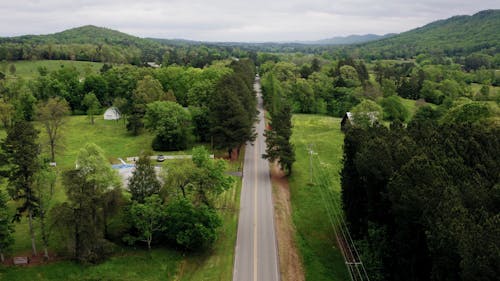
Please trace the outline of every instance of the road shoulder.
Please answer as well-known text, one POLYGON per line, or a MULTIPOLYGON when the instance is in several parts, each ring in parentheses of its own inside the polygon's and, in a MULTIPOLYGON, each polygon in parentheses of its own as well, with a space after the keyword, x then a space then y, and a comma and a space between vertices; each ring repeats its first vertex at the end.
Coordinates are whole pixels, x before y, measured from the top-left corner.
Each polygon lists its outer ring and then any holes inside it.
POLYGON ((289 281, 305 281, 305 276, 303 266, 296 243, 295 236, 296 231, 292 220, 290 196, 290 192, 287 178, 285 176, 276 164, 271 164, 271 176, 273 191, 273 198, 275 223, 278 246, 281 279, 289 281))

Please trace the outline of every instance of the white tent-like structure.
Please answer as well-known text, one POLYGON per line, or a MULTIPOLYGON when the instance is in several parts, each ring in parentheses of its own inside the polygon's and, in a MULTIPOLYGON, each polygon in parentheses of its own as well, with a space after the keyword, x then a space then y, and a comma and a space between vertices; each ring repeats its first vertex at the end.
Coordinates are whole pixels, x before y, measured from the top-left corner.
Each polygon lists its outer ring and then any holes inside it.
POLYGON ((119 111, 116 107, 111 107, 107 109, 104 114, 104 120, 119 120, 121 117, 121 115, 119 111))

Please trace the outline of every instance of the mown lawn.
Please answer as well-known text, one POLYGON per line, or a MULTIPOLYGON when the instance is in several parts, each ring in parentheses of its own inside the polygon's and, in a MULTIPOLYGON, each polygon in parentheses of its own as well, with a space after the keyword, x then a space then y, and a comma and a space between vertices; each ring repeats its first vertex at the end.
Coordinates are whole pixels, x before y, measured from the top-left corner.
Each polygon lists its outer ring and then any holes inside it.
POLYGON ((57 70, 63 67, 75 67, 79 73, 83 76, 93 73, 99 72, 103 64, 104 63, 90 62, 79 61, 59 60, 35 60, 33 61, 26 61, 4 62, 0 62, 0 71, 4 72, 7 76, 7 79, 14 79, 18 78, 29 79, 34 79, 39 76, 38 67, 46 67, 49 72, 57 70), (10 72, 10 64, 14 64, 16 71, 13 76, 10 72))
MULTIPOLYGON (((56 156, 56 161, 59 168, 72 168, 80 149, 87 143, 94 143, 101 147, 109 161, 113 163, 118 163, 118 157, 124 158, 134 156, 138 156, 142 150, 151 150, 151 143, 153 136, 146 132, 138 136, 133 136, 128 133, 122 120, 116 121, 103 120, 101 114, 95 118, 95 124, 91 124, 87 116, 69 116, 61 132, 63 137, 61 144, 63 146, 56 156)), ((44 129, 41 124, 36 125, 41 130, 40 139, 42 145, 46 139, 44 129)), ((43 146, 48 149, 48 146, 43 146)))
POLYGON ((340 175, 342 154, 343 136, 340 130, 340 118, 336 118, 314 115, 294 115, 292 121, 294 126, 292 140, 295 146, 296 161, 293 167, 293 173, 290 180, 292 211, 293 220, 297 231, 296 238, 300 253, 302 257, 305 270, 306 280, 316 281, 327 280, 349 280, 342 256, 336 246, 335 238, 332 227, 326 214, 326 210, 317 186, 310 185, 310 171, 308 145, 311 145, 318 158, 329 167, 329 173, 334 184, 331 188, 338 194, 340 190, 340 175))

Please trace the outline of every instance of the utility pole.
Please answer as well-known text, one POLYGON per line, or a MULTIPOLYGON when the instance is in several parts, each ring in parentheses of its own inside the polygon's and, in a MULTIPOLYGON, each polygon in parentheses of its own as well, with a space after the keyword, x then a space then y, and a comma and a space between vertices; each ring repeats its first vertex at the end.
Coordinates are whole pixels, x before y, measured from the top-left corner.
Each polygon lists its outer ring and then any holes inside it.
POLYGON ((311 143, 309 143, 307 147, 308 152, 309 156, 310 163, 310 180, 309 185, 313 185, 314 184, 313 179, 313 155, 314 155, 318 154, 314 152, 313 149, 313 144, 311 143))

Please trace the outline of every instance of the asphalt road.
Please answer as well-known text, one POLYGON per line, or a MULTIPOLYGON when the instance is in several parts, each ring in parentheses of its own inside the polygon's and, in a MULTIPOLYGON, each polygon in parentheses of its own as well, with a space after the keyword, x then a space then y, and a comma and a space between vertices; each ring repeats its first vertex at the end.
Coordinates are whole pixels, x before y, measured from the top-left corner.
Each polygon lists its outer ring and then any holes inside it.
POLYGON ((259 120, 256 124, 256 131, 258 135, 253 145, 249 144, 246 145, 243 175, 243 180, 240 201, 240 209, 233 275, 233 281, 279 281, 279 276, 277 246, 274 223, 274 213, 272 199, 272 194, 268 161, 262 158, 266 148, 265 139, 263 135, 265 126, 260 87, 260 82, 257 78, 254 87, 257 93, 258 100, 259 120))

